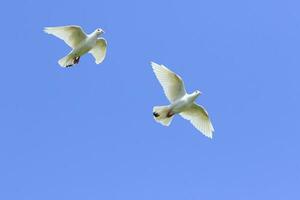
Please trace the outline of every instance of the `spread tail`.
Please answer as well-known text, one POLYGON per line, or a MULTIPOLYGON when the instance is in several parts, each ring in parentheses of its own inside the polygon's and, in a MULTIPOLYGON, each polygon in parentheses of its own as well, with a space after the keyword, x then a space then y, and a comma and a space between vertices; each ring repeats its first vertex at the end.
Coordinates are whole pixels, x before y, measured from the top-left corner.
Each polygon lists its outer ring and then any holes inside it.
POLYGON ((173 118, 174 114, 171 113, 171 111, 168 106, 155 106, 153 109, 153 111, 154 119, 158 122, 165 126, 169 126, 173 118))
POLYGON ((69 67, 73 65, 74 63, 74 59, 69 53, 68 55, 60 59, 58 62, 61 67, 69 67))

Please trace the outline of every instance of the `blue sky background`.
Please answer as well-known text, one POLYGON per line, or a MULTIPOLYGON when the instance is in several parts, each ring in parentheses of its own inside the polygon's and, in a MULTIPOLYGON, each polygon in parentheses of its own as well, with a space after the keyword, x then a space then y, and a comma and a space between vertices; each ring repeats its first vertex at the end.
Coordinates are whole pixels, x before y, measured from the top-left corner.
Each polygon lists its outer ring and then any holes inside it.
POLYGON ((37 200, 69 199, 76 200, 122 199, 139 200, 166 200, 265 199, 300 199, 300 148, 299 107, 300 95, 300 23, 299 0, 263 0, 161 1, 157 0, 147 1, 132 0, 124 1, 62 1, 58 0, 44 1, 3 1, 0 8, 1 34, 1 44, 0 103, 1 107, 0 122, 0 199, 37 200), (151 107, 168 103, 150 67, 150 60, 164 64, 182 76, 189 92, 199 89, 204 94, 196 101, 205 106, 209 113, 216 131, 213 140, 207 139, 182 118, 176 117, 168 129, 153 121, 151 107), (109 45, 106 59, 102 65, 95 65, 91 55, 84 56, 75 68, 65 69, 58 66, 57 60, 67 54, 70 49, 62 41, 42 32, 43 27, 64 25, 79 24, 88 33, 98 27, 103 28, 109 45))

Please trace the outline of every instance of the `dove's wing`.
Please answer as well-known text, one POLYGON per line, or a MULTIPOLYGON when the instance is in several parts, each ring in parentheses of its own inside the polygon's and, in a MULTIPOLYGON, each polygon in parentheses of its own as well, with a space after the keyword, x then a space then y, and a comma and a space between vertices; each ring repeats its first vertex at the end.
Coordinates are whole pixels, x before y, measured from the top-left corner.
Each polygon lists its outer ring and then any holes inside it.
POLYGON ((100 64, 104 59, 106 55, 107 42, 106 41, 104 38, 101 38, 97 39, 96 45, 90 50, 90 52, 93 56, 95 59, 96 64, 100 64))
POLYGON ((193 125, 196 128, 200 131, 206 136, 210 138, 212 138, 212 136, 214 129, 209 118, 207 111, 201 106, 194 103, 191 107, 180 113, 181 116, 185 119, 190 121, 193 125))
POLYGON ((87 36, 80 26, 76 26, 72 25, 71 26, 67 26, 51 27, 45 27, 44 30, 46 33, 51 34, 63 40, 68 45, 72 48, 74 48, 83 40, 87 37, 87 36))
POLYGON ((162 65, 157 64, 153 62, 151 64, 154 72, 161 85, 163 88, 165 94, 171 103, 179 99, 185 95, 186 94, 186 90, 185 89, 184 84, 180 76, 169 70, 169 69, 162 65))

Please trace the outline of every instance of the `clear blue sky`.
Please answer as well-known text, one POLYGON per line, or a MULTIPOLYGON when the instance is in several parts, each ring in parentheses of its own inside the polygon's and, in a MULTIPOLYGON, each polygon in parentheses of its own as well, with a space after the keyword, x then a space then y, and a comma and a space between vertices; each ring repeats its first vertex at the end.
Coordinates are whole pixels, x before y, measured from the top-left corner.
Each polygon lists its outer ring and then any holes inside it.
POLYGON ((300 2, 295 0, 262 0, 162 1, 158 0, 146 1, 135 0, 121 1, 43 1, 26 0, 2 2, 0 10, 1 26, 1 62, 0 85, 1 96, 0 133, 0 199, 11 200, 83 200, 117 200, 121 199, 136 200, 204 200, 228 199, 259 200, 271 199, 275 200, 300 199, 300 127, 300 87, 300 2), (176 117, 168 129, 153 121, 151 107, 168 103, 158 82, 151 69, 150 60, 164 64, 182 76, 189 92, 199 89, 204 94, 196 101, 207 108, 216 131, 213 140, 207 139, 182 118, 176 117), (64 25, 75 24, 82 26, 87 33, 98 27, 103 28, 109 45, 106 59, 102 65, 96 65, 90 54, 82 58, 79 65, 69 69, 60 68, 56 61, 70 51, 62 41, 42 32, 43 27, 64 25))

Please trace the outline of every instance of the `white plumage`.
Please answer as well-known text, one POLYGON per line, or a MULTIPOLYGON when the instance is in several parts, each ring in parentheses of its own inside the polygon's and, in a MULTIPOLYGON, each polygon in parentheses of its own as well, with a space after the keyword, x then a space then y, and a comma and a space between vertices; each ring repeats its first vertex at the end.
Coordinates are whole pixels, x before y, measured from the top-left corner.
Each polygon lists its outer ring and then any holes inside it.
POLYGON ((211 138, 214 131, 214 129, 210 120, 207 112, 202 106, 198 105, 194 102, 197 97, 201 94, 198 90, 191 94, 188 94, 185 89, 184 83, 181 78, 181 77, 176 74, 163 65, 157 64, 153 62, 151 64, 154 72, 162 87, 166 96, 171 104, 166 106, 157 106, 153 108, 154 119, 158 122, 165 126, 169 126, 171 122, 174 115, 179 114, 185 119, 190 121, 196 129, 203 133, 207 137, 211 138))
POLYGON ((88 35, 84 32, 80 26, 70 25, 71 26, 48 27, 44 28, 44 31, 49 34, 51 34, 63 40, 66 44, 72 48, 71 52, 69 54, 58 61, 59 65, 63 67, 70 67, 75 64, 78 64, 80 57, 88 52, 92 54, 95 59, 96 64, 102 63, 106 55, 107 41, 103 38, 98 37, 105 32, 101 29, 96 29, 95 31, 88 35))

